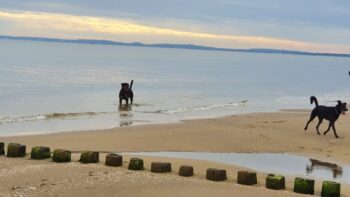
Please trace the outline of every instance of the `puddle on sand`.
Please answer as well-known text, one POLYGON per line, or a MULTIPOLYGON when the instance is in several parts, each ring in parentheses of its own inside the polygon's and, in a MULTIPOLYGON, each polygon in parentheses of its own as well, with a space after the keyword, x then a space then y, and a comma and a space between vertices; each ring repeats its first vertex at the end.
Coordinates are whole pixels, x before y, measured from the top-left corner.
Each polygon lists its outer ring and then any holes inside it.
POLYGON ((198 152, 142 152, 138 153, 125 153, 128 154, 143 156, 150 156, 163 157, 187 159, 203 160, 240 166, 263 172, 304 177, 310 177, 323 180, 327 180, 350 183, 350 166, 343 166, 318 160, 296 155, 279 153, 220 153, 198 152))

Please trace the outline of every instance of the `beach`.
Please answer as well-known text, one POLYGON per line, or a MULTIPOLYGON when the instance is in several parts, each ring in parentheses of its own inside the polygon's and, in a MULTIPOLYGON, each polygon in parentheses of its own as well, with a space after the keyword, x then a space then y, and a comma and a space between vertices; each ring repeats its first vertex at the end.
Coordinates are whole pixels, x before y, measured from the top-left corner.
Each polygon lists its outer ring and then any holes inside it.
MULTIPOLYGON (((0 137, 0 141, 7 143, 15 142, 27 145, 27 153, 34 146, 47 146, 52 149, 61 148, 74 151, 72 162, 68 164, 56 164, 49 160, 37 161, 26 158, 12 158, 0 157, 0 186, 0 195, 7 196, 14 196, 22 194, 32 196, 39 196, 44 194, 50 196, 133 196, 137 195, 150 196, 301 196, 292 192, 294 176, 286 176, 286 190, 278 191, 269 190, 264 187, 266 174, 258 171, 258 186, 244 186, 236 184, 238 170, 246 169, 242 166, 228 165, 222 163, 183 159, 152 157, 144 157, 146 170, 142 172, 127 171, 127 163, 131 155, 124 154, 124 166, 117 168, 103 166, 104 157, 107 152, 125 153, 130 152, 170 151, 205 152, 265 153, 288 153, 345 165, 350 165, 350 135, 348 131, 350 120, 345 116, 341 116, 336 123, 337 132, 340 138, 336 139, 331 131, 325 136, 316 134, 316 119, 309 126, 308 131, 304 131, 305 124, 309 117, 309 110, 284 110, 275 113, 254 113, 228 116, 220 118, 189 120, 180 123, 164 124, 155 124, 116 128, 104 130, 80 131, 38 135, 0 137), (214 182, 205 180, 205 174, 206 168, 226 168, 228 175, 228 180, 223 182, 214 182), (101 152, 99 164, 80 164, 78 151, 89 150, 101 152), (150 172, 150 163, 155 161, 167 161, 172 163, 173 172, 166 174, 155 174, 150 172), (179 165, 194 165, 195 177, 185 178, 177 175, 179 165)), ((342 183, 342 196, 350 196, 349 184, 342 183)), ((322 180, 316 180, 315 194, 320 196, 322 180)), ((326 121, 321 125, 320 130, 324 131, 328 125, 326 121)))
POLYGON ((84 1, 50 0, 30 1, 11 0, 2 2, 0 12, 0 95, 0 197, 55 196, 64 197, 109 196, 176 197, 180 196, 296 197, 301 196, 350 197, 350 118, 345 114, 350 98, 350 21, 350 1, 298 1, 221 0, 163 1, 156 0, 140 1, 84 1))

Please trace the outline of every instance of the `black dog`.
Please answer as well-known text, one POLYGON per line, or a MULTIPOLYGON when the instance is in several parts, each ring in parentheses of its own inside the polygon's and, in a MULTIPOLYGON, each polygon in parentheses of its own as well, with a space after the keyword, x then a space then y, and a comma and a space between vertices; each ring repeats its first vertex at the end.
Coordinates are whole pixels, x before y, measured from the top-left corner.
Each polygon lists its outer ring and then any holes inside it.
POLYGON ((325 119, 329 121, 329 125, 327 130, 322 134, 326 135, 329 131, 331 127, 332 127, 335 137, 338 138, 334 124, 335 124, 335 121, 339 118, 340 114, 344 115, 346 111, 348 111, 347 107, 347 103, 342 103, 339 99, 337 102, 339 103, 334 107, 329 107, 320 105, 319 106, 316 97, 312 96, 310 97, 310 101, 311 105, 314 101, 316 107, 312 110, 310 118, 305 127, 304 130, 307 130, 309 123, 317 116, 319 120, 319 121, 316 127, 317 132, 320 136, 319 127, 322 122, 324 118, 325 119))
POLYGON ((121 83, 121 89, 119 93, 119 102, 120 106, 122 104, 122 100, 125 100, 127 105, 130 97, 131 105, 133 102, 133 97, 134 95, 132 89, 133 81, 135 80, 132 80, 130 84, 130 88, 128 83, 121 83))

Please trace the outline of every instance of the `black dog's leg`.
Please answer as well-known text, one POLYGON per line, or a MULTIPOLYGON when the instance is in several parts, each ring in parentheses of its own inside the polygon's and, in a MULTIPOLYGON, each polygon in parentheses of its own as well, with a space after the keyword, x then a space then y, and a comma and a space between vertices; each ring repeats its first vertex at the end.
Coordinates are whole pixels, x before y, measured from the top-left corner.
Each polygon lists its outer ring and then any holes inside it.
POLYGON ((313 120, 310 119, 307 123, 304 129, 306 131, 308 127, 309 123, 313 120))
POLYGON ((315 113, 312 112, 310 118, 305 127, 304 130, 307 130, 308 126, 311 121, 314 121, 312 120, 316 117, 315 113))
POLYGON ((336 138, 339 138, 336 132, 335 125, 334 127, 334 122, 332 122, 332 127, 334 134, 336 138))
POLYGON ((131 104, 133 104, 133 97, 130 97, 131 104))
POLYGON ((323 134, 326 135, 326 133, 328 133, 331 127, 331 122, 330 120, 329 125, 327 129, 323 134))
POLYGON ((319 134, 320 136, 319 127, 323 120, 323 118, 319 118, 319 121, 316 127, 317 132, 318 136, 319 134))
POLYGON ((120 107, 122 103, 122 99, 120 98, 119 98, 119 103, 120 107))

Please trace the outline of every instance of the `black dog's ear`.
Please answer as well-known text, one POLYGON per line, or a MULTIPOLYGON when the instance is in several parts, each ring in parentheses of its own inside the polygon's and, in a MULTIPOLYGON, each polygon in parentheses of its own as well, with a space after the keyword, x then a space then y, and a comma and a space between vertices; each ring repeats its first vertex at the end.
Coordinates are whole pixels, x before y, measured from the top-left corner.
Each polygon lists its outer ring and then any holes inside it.
POLYGON ((337 101, 339 106, 340 105, 343 103, 339 100, 337 101))

